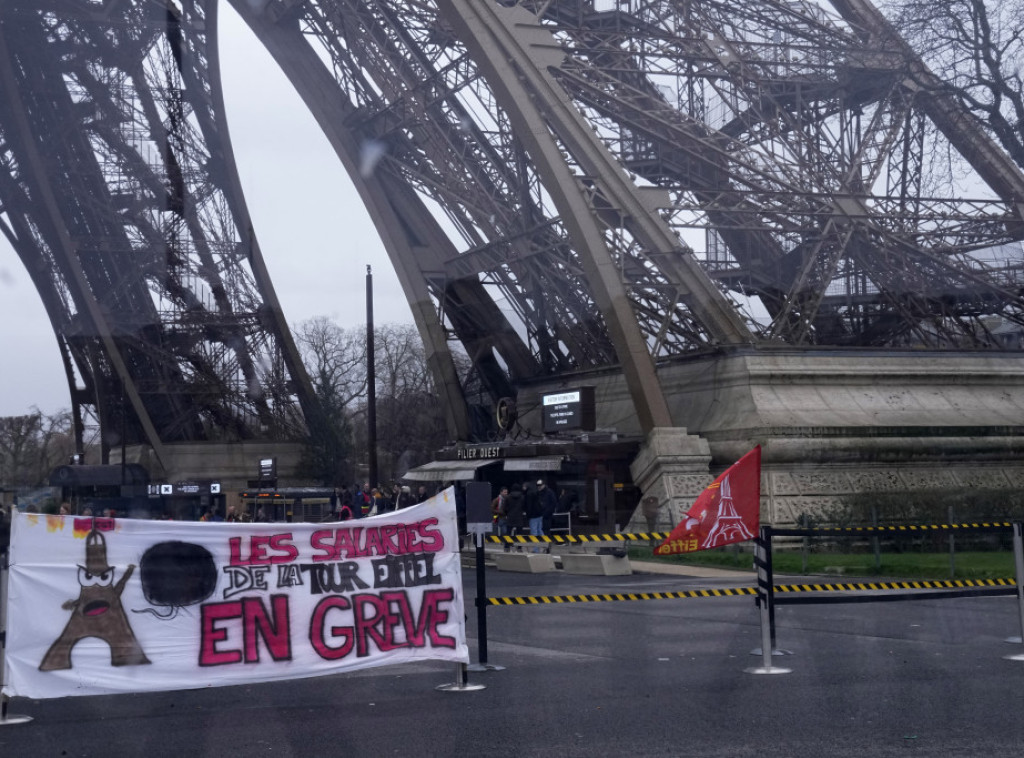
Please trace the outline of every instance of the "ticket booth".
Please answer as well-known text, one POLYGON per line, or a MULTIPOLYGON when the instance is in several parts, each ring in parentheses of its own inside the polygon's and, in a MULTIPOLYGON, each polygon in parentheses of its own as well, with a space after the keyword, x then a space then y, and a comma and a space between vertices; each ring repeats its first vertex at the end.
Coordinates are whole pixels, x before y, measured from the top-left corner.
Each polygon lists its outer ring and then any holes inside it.
POLYGON ((588 434, 576 439, 520 443, 466 444, 438 451, 435 460, 409 470, 402 478, 407 481, 423 483, 440 487, 452 482, 487 481, 495 494, 503 487, 519 487, 526 493, 534 491, 541 480, 559 496, 560 513, 572 512, 571 518, 559 517, 553 524, 554 533, 608 533, 625 528, 639 502, 640 494, 631 479, 629 465, 639 450, 639 440, 620 439, 615 435, 588 434))

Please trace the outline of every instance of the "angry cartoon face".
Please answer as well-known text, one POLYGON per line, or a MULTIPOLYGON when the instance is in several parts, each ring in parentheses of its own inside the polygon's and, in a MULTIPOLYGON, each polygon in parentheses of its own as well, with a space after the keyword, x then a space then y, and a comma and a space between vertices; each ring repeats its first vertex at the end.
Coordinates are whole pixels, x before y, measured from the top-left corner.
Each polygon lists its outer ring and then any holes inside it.
POLYGON ((114 585, 115 569, 107 564, 105 537, 93 527, 86 537, 86 566, 78 565, 78 581, 80 588, 78 599, 63 604, 63 609, 72 611, 72 615, 60 636, 50 648, 39 666, 41 671, 72 668, 71 653, 76 642, 86 637, 96 637, 107 642, 111 649, 111 666, 146 664, 150 663, 134 635, 121 602, 121 595, 136 566, 130 564, 119 581, 114 585))

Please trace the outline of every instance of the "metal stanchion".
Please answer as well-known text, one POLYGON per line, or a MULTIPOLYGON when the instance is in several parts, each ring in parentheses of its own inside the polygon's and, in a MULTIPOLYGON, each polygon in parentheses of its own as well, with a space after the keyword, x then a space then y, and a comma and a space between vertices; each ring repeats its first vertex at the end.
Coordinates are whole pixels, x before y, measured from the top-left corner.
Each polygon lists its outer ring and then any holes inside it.
MULTIPOLYGON (((956 579, 955 541, 955 535, 953 530, 950 530, 948 537, 950 568, 950 579, 956 579)), ((955 515, 954 506, 950 505, 948 508, 948 518, 947 523, 952 524, 956 523, 954 519, 955 515)))
MULTIPOLYGON (((876 573, 881 573, 881 557, 880 540, 878 536, 878 532, 874 531, 871 539, 874 557, 874 564, 876 573)), ((878 523, 878 514, 876 505, 872 505, 871 509, 872 525, 877 531, 878 523)))
POLYGON ((480 684, 470 684, 468 680, 468 668, 466 664, 462 663, 456 663, 456 682, 440 685, 434 688, 439 691, 450 692, 458 692, 475 691, 485 689, 487 686, 480 684))
MULTIPOLYGON (((791 651, 777 648, 776 635, 774 595, 773 590, 774 582, 772 559, 771 526, 767 526, 762 529, 759 543, 763 548, 763 552, 759 555, 755 555, 755 562, 758 568, 759 583, 764 589, 764 593, 767 598, 769 628, 770 632, 771 652, 773 656, 792 655, 791 651), (764 571, 763 582, 759 581, 764 571)), ((763 656, 763 645, 752 650, 750 655, 763 656)), ((760 609, 762 603, 762 593, 758 593, 757 604, 760 609)))
POLYGON ((478 630, 478 663, 469 665, 468 670, 476 672, 505 670, 503 666, 488 663, 486 614, 487 600, 485 575, 484 534, 476 531, 475 535, 476 547, 476 578, 477 592, 476 599, 478 630))
MULTIPOLYGON (((8 554, 6 546, 0 546, 0 691, 5 684, 5 656, 7 621, 7 588, 8 566, 8 554)), ((16 715, 8 713, 9 697, 0 693, 0 726, 19 724, 31 721, 32 717, 24 715, 16 715)), ((0 519, 6 518, 0 510, 0 519)))
POLYGON ((755 561, 758 573, 758 595, 760 615, 762 666, 744 669, 746 673, 757 674, 781 674, 790 673, 791 669, 772 666, 773 646, 773 609, 772 584, 773 580, 770 555, 771 537, 769 526, 762 526, 756 543, 755 552, 755 561))
MULTIPOLYGON (((1013 541, 1014 547, 1015 569, 1019 616, 1022 634, 1021 638, 1011 638, 1006 641, 1020 643, 1024 636, 1024 522, 1013 522, 1013 541)), ((1003 656, 1009 660, 1024 660, 1024 652, 1003 656)))

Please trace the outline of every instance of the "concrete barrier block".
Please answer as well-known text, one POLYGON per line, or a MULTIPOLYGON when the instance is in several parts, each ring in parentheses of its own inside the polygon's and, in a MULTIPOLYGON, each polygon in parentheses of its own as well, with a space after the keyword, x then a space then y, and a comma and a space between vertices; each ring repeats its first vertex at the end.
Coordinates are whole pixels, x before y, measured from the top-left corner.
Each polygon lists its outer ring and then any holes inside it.
POLYGON ((498 570, 529 573, 542 573, 555 571, 556 567, 553 556, 545 553, 530 553, 509 552, 494 555, 495 566, 498 570))
POLYGON ((628 557, 617 557, 613 555, 601 554, 567 553, 561 556, 562 569, 567 573, 593 575, 631 575, 632 571, 628 557))

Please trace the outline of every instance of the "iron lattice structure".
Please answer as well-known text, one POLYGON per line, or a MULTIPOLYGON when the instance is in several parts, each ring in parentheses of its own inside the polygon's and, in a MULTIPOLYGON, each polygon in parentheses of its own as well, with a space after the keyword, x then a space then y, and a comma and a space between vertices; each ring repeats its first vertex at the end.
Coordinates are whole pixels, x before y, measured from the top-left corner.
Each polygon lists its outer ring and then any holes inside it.
MULTIPOLYGON (((492 400, 515 395, 518 384, 589 371, 622 371, 643 429, 673 424, 657 375, 658 364, 736 346, 1004 349, 998 331, 1023 326, 1019 241, 1024 235, 1024 176, 954 101, 869 2, 597 0, 230 0, 313 111, 368 207, 406 291, 458 439, 475 433, 451 350, 461 345, 492 400)), ((108 406, 123 381, 142 436, 156 440, 199 439, 230 419, 237 435, 287 427, 309 393, 255 245, 233 167, 216 71, 214 0, 23 1, 0 18, 4 96, 0 124, 2 223, 44 296, 82 402, 108 406)))
POLYGON ((86 413, 99 420, 105 449, 118 443, 151 445, 160 458, 164 444, 211 440, 288 439, 304 426, 299 387, 305 380, 259 253, 239 188, 223 118, 215 47, 203 4, 182 8, 155 2, 104 3, 59 1, 6 3, 0 14, 0 224, 30 273, 50 316, 65 362, 79 437, 86 413))

